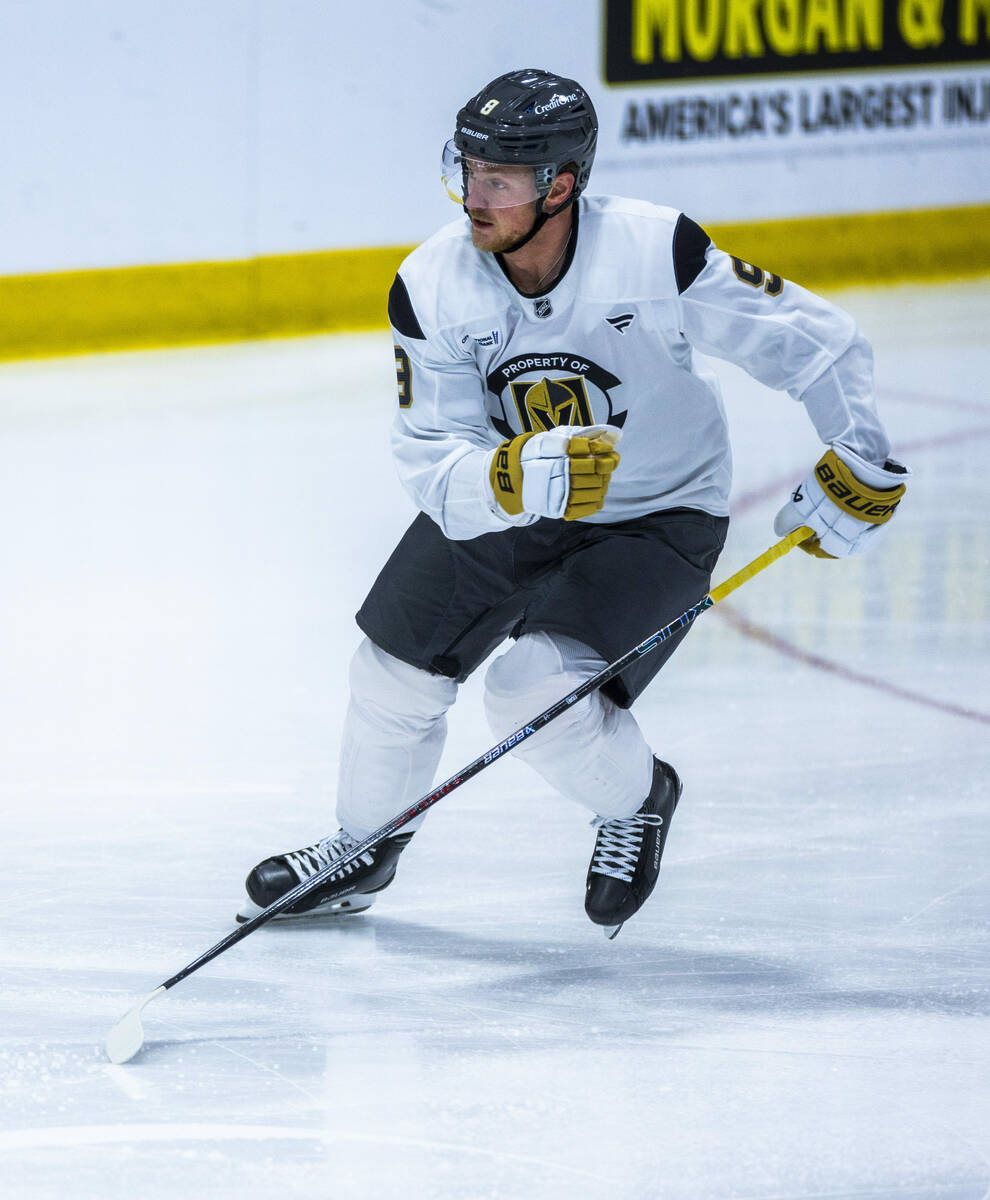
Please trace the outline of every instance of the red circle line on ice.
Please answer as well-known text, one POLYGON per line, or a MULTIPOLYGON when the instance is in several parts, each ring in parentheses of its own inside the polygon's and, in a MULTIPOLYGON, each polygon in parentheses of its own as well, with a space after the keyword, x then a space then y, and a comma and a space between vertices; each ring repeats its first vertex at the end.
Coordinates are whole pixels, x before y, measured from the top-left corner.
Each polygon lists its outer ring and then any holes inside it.
MULTIPOLYGON (((881 677, 854 670, 824 656, 806 651, 763 626, 744 617, 729 605, 723 603, 720 607, 725 618, 742 635, 759 642, 780 654, 837 677, 947 714, 990 726, 990 714, 964 706, 941 700, 921 692, 899 686, 881 677)), ((990 437, 990 423, 905 443, 898 447, 903 453, 919 452, 990 437)), ((887 392, 891 400, 964 412, 988 412, 987 408, 975 402, 951 398, 935 398, 909 392, 887 392)), ((742 494, 733 504, 733 515, 738 515, 771 497, 783 495, 794 482, 794 473, 742 494)))

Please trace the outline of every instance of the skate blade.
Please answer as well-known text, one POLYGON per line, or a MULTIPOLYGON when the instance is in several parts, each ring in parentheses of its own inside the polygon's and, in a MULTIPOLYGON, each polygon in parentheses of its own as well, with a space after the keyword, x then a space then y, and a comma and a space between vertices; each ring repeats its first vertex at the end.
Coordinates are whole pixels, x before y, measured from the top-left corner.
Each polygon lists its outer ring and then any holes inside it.
POLYGON ((617 925, 603 927, 604 936, 609 940, 614 940, 622 929, 624 922, 617 925))
MULTIPOLYGON (((281 913, 272 918, 272 923, 306 923, 321 922, 332 923, 338 921, 342 918, 363 913, 373 906, 374 900, 373 896, 354 896, 346 899, 329 903, 301 913, 281 913)), ((234 917, 237 924, 244 924, 266 911, 248 899, 234 917)))

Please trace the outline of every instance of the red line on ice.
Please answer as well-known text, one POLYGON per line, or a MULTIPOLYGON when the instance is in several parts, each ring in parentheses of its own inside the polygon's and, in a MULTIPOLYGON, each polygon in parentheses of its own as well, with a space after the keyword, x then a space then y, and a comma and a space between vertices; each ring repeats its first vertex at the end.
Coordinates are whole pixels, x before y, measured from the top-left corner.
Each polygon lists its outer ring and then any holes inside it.
MULTIPOLYGON (((721 606, 724 616, 737 631, 785 656, 840 678, 949 714, 990 726, 990 714, 937 699, 928 695, 901 687, 885 679, 848 668, 833 660, 804 650, 762 626, 742 616, 724 602, 721 606)), ((963 429, 898 445, 901 452, 920 452, 990 436, 990 424, 963 429)), ((741 495, 734 503, 733 512, 739 514, 772 497, 782 497, 797 480, 797 473, 778 479, 741 495)), ((888 393, 892 399, 959 411, 987 411, 986 407, 974 402, 948 398, 926 397, 917 393, 888 393)))

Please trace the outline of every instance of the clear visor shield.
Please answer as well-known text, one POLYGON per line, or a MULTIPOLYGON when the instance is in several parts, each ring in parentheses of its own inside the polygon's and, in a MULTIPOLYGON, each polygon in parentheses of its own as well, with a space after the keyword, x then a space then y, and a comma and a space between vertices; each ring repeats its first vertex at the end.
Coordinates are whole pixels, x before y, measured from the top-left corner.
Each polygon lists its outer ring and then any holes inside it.
POLYGON ((452 200, 466 208, 477 209, 508 208, 528 204, 546 195, 554 176, 554 167, 550 165, 538 165, 494 164, 462 154, 451 139, 444 146, 442 176, 445 189, 452 200))

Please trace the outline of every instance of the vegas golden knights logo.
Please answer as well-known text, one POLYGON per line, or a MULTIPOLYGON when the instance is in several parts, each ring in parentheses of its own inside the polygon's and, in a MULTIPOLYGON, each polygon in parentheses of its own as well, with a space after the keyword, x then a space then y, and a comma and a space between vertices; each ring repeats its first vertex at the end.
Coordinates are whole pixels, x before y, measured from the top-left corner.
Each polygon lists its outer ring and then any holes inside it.
POLYGON ((503 439, 511 439, 521 433, 538 433, 562 426, 588 426, 600 421, 622 428, 628 412, 615 410, 610 392, 622 385, 619 378, 582 355, 566 349, 549 352, 534 352, 496 361, 485 377, 489 396, 487 407, 491 425, 503 439))
POLYGON ((510 384, 523 432, 540 432, 567 425, 586 426, 594 424, 590 405, 583 378, 579 376, 552 380, 545 377, 539 382, 534 384, 529 381, 514 381, 510 384))

